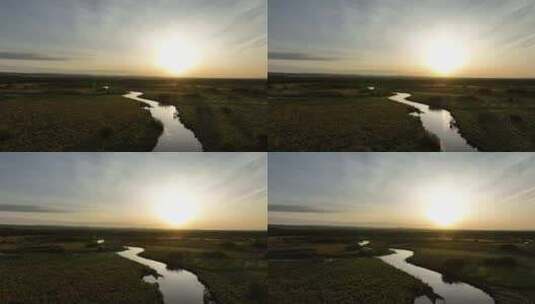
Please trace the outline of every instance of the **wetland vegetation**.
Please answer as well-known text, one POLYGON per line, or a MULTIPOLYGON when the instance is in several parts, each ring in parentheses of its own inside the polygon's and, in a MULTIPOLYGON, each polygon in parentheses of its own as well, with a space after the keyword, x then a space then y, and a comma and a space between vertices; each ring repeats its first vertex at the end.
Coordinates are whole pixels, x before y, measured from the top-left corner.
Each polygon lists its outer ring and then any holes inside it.
POLYGON ((400 248, 414 251, 414 255, 407 260, 410 263, 441 273, 443 282, 464 282, 476 287, 491 295, 497 304, 523 303, 533 303, 535 299, 535 232, 525 231, 422 230, 410 229, 386 229, 304 226, 269 226, 269 251, 270 273, 269 277, 270 297, 286 303, 393 303, 411 303, 422 294, 431 299, 440 297, 423 282, 381 261, 378 257, 390 254, 390 248, 400 248), (368 239, 370 244, 362 246, 357 243, 368 239))
POLYGON ((142 256, 168 264, 168 269, 186 269, 196 274, 198 278, 209 290, 213 298, 218 304, 239 303, 267 303, 266 290, 267 263, 264 259, 266 247, 266 237, 264 232, 230 231, 192 231, 124 229, 75 228, 22 226, 0 226, 0 272, 3 274, 0 279, 0 302, 7 303, 162 303, 163 299, 157 286, 143 281, 145 275, 155 275, 154 270, 119 256, 117 252, 122 251, 125 246, 138 246, 146 249, 142 256))
POLYGON ((480 151, 535 151, 535 106, 535 81, 530 79, 485 79, 469 78, 391 77, 352 76, 309 74, 282 74, 272 73, 269 77, 268 90, 271 117, 269 146, 271 151, 440 151, 440 146, 436 135, 425 130, 419 117, 408 113, 419 112, 416 108, 402 104, 394 104, 389 98, 396 92, 411 93, 411 100, 427 105, 434 109, 446 109, 452 115, 460 134, 470 145, 480 151))
POLYGON ((77 76, 58 75, 0 74, 0 151, 153 151, 163 130, 162 123, 151 116, 144 103, 127 99, 123 95, 131 91, 142 91, 146 97, 163 104, 174 105, 178 112, 177 118, 190 130, 201 143, 204 151, 265 151, 267 146, 267 105, 264 92, 265 80, 187 79, 165 78, 77 76))

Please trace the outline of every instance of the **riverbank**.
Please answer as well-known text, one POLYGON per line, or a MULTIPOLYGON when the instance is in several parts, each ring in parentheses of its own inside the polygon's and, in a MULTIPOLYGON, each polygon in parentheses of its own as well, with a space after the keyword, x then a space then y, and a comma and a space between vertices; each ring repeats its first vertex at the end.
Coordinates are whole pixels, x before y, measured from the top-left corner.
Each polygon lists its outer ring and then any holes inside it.
MULTIPOLYGON (((77 296, 91 292, 96 296, 95 290, 113 294, 123 291, 122 287, 134 289, 133 295, 139 295, 142 291, 153 290, 154 298, 140 296, 140 299, 148 298, 147 302, 126 297, 124 301, 92 301, 97 304, 110 303, 155 304, 162 298, 157 286, 142 281, 145 275, 153 275, 154 271, 136 262, 125 259, 117 254, 126 246, 141 247, 147 249, 142 256, 158 262, 167 264, 169 269, 190 269, 207 288, 219 304, 267 304, 267 263, 265 259, 266 243, 266 232, 256 231, 205 231, 183 230, 130 229, 43 227, 26 227, 8 226, 4 227, 0 226, 0 252, 7 254, 0 257, 0 270, 4 275, 0 279, 15 285, 0 285, 1 292, 3 286, 10 286, 10 294, 17 295, 16 284, 24 284, 23 290, 30 288, 35 280, 42 280, 31 294, 38 299, 53 299, 45 302, 56 303, 80 303, 84 301, 54 301, 55 297, 77 296), (13 256, 17 258, 22 254, 38 258, 14 262, 6 258, 13 256), (68 280, 73 280, 76 278, 75 286, 80 286, 80 290, 71 290, 64 286, 71 286, 68 280), (121 279, 122 275, 129 276, 119 283, 119 288, 115 288, 114 279, 121 279), (98 257, 99 263, 74 263, 94 259, 90 257, 98 257), (54 259, 51 267, 47 266, 45 255, 54 259), (130 276, 124 275, 124 266, 130 276), (118 272, 110 274, 108 279, 105 275, 113 271, 118 272), (99 285, 94 289, 86 288, 94 285, 99 285), (33 267, 34 262, 38 263, 38 267, 33 267), (64 268, 68 275, 63 276, 64 268), (18 275, 18 270, 25 275, 18 275), (105 243, 99 243, 103 238, 105 243)), ((37 302, 23 302, 32 304, 37 302)))
POLYGON ((451 112, 462 135, 469 143, 482 151, 535 151, 535 107, 532 103, 535 93, 518 93, 512 89, 500 88, 467 88, 463 90, 454 87, 449 90, 432 90, 424 91, 418 90, 413 92, 412 100, 434 107, 442 108, 451 112))
POLYGON ((146 97, 164 104, 174 105, 180 113, 179 120, 174 119, 178 126, 181 122, 199 139, 205 151, 254 151, 263 152, 267 150, 268 105, 265 94, 265 80, 215 79, 187 79, 139 77, 108 77, 56 75, 16 75, 0 73, 0 151, 123 151, 140 152, 151 151, 155 148, 163 129, 159 121, 152 118, 150 112, 143 109, 144 104, 121 97, 129 91, 144 91, 146 97))
POLYGON ((416 299, 423 296, 433 300, 437 296, 428 285, 406 273, 387 264, 375 257, 392 253, 385 242, 378 240, 367 244, 356 231, 350 229, 294 227, 270 227, 269 245, 269 297, 275 303, 311 303, 315 304, 328 303, 368 303, 373 304, 400 303, 413 304, 416 299))
POLYGON ((252 151, 263 152, 267 150, 267 128, 269 121, 269 109, 265 94, 265 80, 198 80, 190 82, 182 81, 173 86, 167 86, 142 88, 146 98, 157 101, 162 104, 175 106, 180 113, 179 119, 181 123, 194 132, 195 136, 199 139, 205 151, 209 152, 218 151, 252 151))
POLYGON ((159 137, 156 145, 153 150, 153 152, 203 152, 203 147, 192 131, 185 127, 179 120, 180 114, 174 106, 162 105, 156 101, 143 98, 143 93, 139 92, 130 92, 122 96, 137 102, 141 102, 147 105, 147 109, 151 114, 153 118, 161 123, 163 127, 163 134, 159 137))
POLYGON ((469 144, 459 131, 455 120, 451 113, 443 109, 433 108, 427 105, 415 102, 408 93, 393 93, 394 95, 389 98, 390 100, 404 104, 405 104, 416 109, 416 111, 410 114, 419 117, 425 130, 436 137, 440 144, 440 148, 442 152, 477 152, 476 148, 469 144))
POLYGON ((202 246, 186 246, 182 245, 172 246, 146 244, 146 249, 140 256, 165 263, 169 269, 177 270, 184 269, 195 274, 200 282, 207 287, 211 295, 218 304, 228 304, 267 303, 266 289, 267 263, 262 256, 262 249, 253 247, 253 243, 232 241, 223 246, 218 246, 213 242, 205 241, 202 246), (229 246, 234 248, 224 248, 229 246))
POLYGON ((409 263, 443 273, 447 279, 454 282, 458 280, 465 282, 483 290, 492 296, 498 304, 526 304, 535 302, 535 290, 533 270, 535 270, 535 260, 524 257, 512 255, 505 252, 495 252, 487 250, 477 249, 468 250, 459 248, 425 248, 417 247, 413 256, 408 259, 409 263), (509 263, 518 263, 522 265, 515 265, 509 263), (508 263, 503 265, 499 263, 508 263))
POLYGON ((453 283, 444 278, 443 273, 433 271, 427 268, 415 265, 406 261, 413 255, 413 251, 404 249, 392 249, 393 254, 377 257, 384 262, 392 266, 405 272, 429 285, 436 294, 435 298, 428 297, 431 303, 435 303, 437 299, 442 299, 445 303, 454 304, 477 303, 482 304, 495 304, 494 300, 489 294, 478 288, 465 282, 459 281, 453 283))
POLYGON ((426 137, 417 117, 410 117, 406 111, 397 110, 391 103, 383 104, 391 92, 407 92, 412 94, 411 100, 450 112, 461 135, 469 145, 480 151, 535 151, 535 81, 531 79, 494 79, 415 77, 384 77, 340 75, 274 74, 269 75, 268 88, 273 124, 270 131, 270 151, 438 151, 437 145, 428 145, 433 140, 420 140, 426 137))

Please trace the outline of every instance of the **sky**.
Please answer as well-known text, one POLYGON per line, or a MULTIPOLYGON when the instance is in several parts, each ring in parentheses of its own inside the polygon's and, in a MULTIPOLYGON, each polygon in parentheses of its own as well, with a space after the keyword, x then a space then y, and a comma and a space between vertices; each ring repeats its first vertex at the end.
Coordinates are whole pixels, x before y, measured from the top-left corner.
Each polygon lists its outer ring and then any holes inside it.
POLYGON ((354 226, 365 227, 406 228, 535 230, 535 154, 525 153, 417 153, 269 153, 268 162, 269 224, 354 226))
POLYGON ((156 228, 197 229, 264 230, 267 224, 267 167, 265 154, 258 153, 56 153, 1 153, 0 158, 0 224, 123 227, 156 228))
POLYGON ((535 0, 456 0, 440 1, 418 0, 269 0, 269 19, 268 27, 269 39, 269 72, 381 75, 494 77, 519 78, 535 78, 535 0))
POLYGON ((267 5, 265 0, 112 0, 1 0, 0 7, 0 72, 133 75, 244 78, 265 78, 267 66, 267 5))

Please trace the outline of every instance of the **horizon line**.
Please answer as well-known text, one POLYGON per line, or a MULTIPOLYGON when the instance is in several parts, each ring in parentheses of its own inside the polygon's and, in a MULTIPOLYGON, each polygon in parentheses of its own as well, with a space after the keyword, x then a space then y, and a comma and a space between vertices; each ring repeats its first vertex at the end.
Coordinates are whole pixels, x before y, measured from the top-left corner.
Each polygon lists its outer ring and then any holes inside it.
POLYGON ((266 230, 256 229, 224 229, 202 228, 179 228, 147 227, 137 227, 131 226, 117 227, 101 225, 94 226, 86 225, 73 225, 57 224, 58 225, 49 224, 0 224, 0 228, 6 227, 28 227, 59 228, 74 228, 97 229, 103 229, 126 230, 156 230, 179 231, 221 231, 244 232, 267 232, 267 227, 266 230))
POLYGON ((311 225, 293 224, 268 224, 268 232, 269 230, 269 226, 276 226, 299 227, 307 227, 330 228, 335 228, 358 229, 367 229, 390 230, 423 230, 446 231, 485 231, 494 232, 498 231, 511 232, 535 232, 535 228, 523 229, 495 229, 497 228, 490 229, 478 228, 480 229, 472 228, 439 228, 427 227, 429 228, 421 227, 389 227, 381 226, 383 227, 364 226, 342 225, 338 225, 334 224, 330 225, 326 224, 311 225))
POLYGON ((173 79, 209 79, 248 80, 267 80, 267 75, 265 78, 257 77, 235 77, 213 76, 209 77, 199 76, 170 76, 148 75, 134 75, 128 74, 122 75, 118 74, 102 74, 80 73, 73 73, 51 72, 18 72, 0 71, 0 74, 30 75, 56 76, 77 76, 94 77, 129 78, 150 78, 173 79))
POLYGON ((520 78, 508 77, 479 76, 449 76, 427 75, 407 75, 393 74, 389 75, 383 74, 369 74, 347 73, 342 73, 314 72, 286 72, 268 71, 268 80, 269 78, 269 74, 296 75, 306 75, 329 76, 335 76, 358 77, 365 77, 388 78, 424 78, 447 79, 484 79, 523 80, 535 80, 535 76, 519 77, 520 78))

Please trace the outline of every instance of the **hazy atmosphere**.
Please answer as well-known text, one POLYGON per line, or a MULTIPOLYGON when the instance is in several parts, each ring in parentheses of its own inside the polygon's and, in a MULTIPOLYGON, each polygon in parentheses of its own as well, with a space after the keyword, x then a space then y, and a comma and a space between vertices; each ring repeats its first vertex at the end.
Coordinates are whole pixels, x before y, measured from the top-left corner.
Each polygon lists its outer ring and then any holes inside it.
POLYGON ((87 1, 79 0, 20 1, 16 0, 3 0, 0 5, 0 71, 4 72, 133 75, 251 78, 264 78, 266 73, 267 27, 266 2, 259 0, 228 0, 216 1, 180 0, 176 1, 158 0, 153 1, 133 0, 106 1, 102 0, 87 1))
POLYGON ((269 155, 269 224, 337 225, 384 227, 487 229, 534 229, 533 216, 535 209, 535 171, 533 155, 518 153, 499 154, 495 153, 476 154, 464 153, 431 154, 401 153, 360 153, 356 154, 334 153, 295 154, 273 153, 269 155))
POLYGON ((331 1, 311 0, 269 0, 269 72, 362 74, 367 75, 420 75, 494 77, 535 77, 535 0, 518 0, 504 1, 494 0, 454 1, 394 0, 335 0, 331 1))
POLYGON ((203 154, 194 153, 164 154, 141 153, 137 154, 106 153, 70 154, 4 154, 0 158, 0 223, 5 224, 99 226, 122 227, 145 227, 211 229, 266 229, 266 160, 264 155, 253 153, 219 154, 215 153, 203 154))

